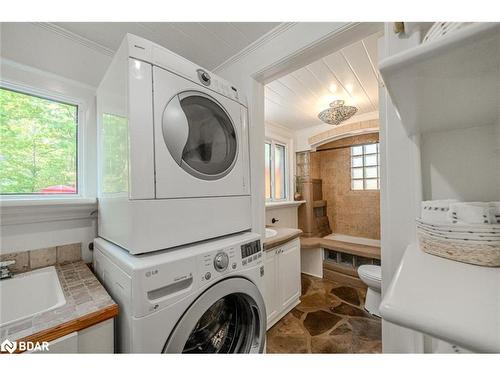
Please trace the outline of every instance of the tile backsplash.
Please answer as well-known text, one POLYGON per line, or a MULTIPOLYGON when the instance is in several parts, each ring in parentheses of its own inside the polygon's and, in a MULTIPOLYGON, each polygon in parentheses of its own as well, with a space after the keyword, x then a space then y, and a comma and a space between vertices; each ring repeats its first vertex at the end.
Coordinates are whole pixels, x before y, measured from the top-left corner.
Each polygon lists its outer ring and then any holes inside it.
POLYGON ((40 249, 29 251, 29 269, 33 269, 45 267, 56 264, 57 260, 56 251, 56 247, 40 249))
POLYGON ((25 272, 30 270, 49 266, 57 264, 64 264, 83 259, 82 258, 82 254, 81 243, 73 243, 75 244, 70 244, 47 248, 37 249, 10 253, 0 254, 0 261, 16 260, 16 264, 9 266, 10 270, 15 273, 25 272))

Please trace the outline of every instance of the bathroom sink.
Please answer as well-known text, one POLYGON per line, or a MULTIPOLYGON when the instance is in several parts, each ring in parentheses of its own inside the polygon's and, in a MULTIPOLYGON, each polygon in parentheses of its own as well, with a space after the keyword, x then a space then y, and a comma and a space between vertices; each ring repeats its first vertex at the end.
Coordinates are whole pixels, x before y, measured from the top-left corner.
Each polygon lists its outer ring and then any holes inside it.
POLYGON ((35 315, 55 309, 65 304, 66 302, 54 265, 52 266, 16 275, 10 279, 5 279, 0 281, 0 327, 28 318, 35 315))
POLYGON ((265 231, 265 237, 266 239, 269 238, 276 236, 277 232, 276 230, 268 228, 266 228, 265 231))

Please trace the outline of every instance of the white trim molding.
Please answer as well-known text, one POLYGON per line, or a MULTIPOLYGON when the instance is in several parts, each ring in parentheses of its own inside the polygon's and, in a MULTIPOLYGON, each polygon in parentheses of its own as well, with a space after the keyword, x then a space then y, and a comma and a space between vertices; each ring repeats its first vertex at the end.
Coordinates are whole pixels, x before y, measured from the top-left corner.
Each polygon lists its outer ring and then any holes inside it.
POLYGON ((97 200, 94 198, 56 198, 52 199, 48 198, 44 199, 43 198, 37 199, 29 198, 31 199, 22 199, 0 200, 0 226, 48 222, 74 220, 94 220, 97 216, 97 200))
POLYGON ((268 202, 267 201, 265 205, 266 209, 282 208, 289 207, 297 207, 306 202, 307 201, 301 200, 303 201, 284 201, 268 202))
MULTIPOLYGON (((381 31, 383 27, 383 23, 377 22, 348 22, 313 42, 298 49, 292 53, 282 57, 281 59, 277 59, 274 63, 254 73, 253 77, 260 82, 264 83, 268 83, 285 75, 309 64, 325 55, 325 51, 330 51, 339 50, 344 47, 367 36, 375 33, 381 31)), ((282 34, 280 33, 268 39, 263 44, 269 43, 273 39, 282 34)), ((293 23, 285 31, 295 26, 300 25, 300 23, 293 23)))
POLYGON ((357 135, 375 133, 379 133, 380 130, 379 126, 379 122, 378 118, 373 120, 369 120, 351 123, 335 127, 331 129, 308 138, 308 142, 312 151, 318 147, 324 144, 337 140, 357 135))
POLYGON ((47 22, 33 22, 33 24, 50 31, 62 37, 64 37, 72 41, 80 44, 86 47, 94 50, 108 56, 113 56, 116 51, 112 49, 104 46, 103 45, 86 38, 70 31, 53 23, 47 22))
POLYGON ((277 26, 237 53, 227 59, 212 70, 215 73, 226 68, 231 65, 242 59, 251 53, 278 36, 292 27, 297 23, 295 22, 284 22, 277 26))

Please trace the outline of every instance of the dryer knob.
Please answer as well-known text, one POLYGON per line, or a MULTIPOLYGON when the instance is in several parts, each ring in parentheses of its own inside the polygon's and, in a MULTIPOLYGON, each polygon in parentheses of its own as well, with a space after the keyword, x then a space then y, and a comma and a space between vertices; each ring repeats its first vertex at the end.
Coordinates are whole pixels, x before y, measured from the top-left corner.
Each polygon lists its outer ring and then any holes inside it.
POLYGON ((198 69, 197 71, 198 77, 202 84, 206 86, 209 86, 211 82, 211 78, 209 74, 203 70, 202 69, 198 69))
POLYGON ((215 269, 219 272, 224 272, 227 268, 229 263, 229 259, 228 255, 224 252, 220 252, 215 256, 214 261, 214 265, 215 269))

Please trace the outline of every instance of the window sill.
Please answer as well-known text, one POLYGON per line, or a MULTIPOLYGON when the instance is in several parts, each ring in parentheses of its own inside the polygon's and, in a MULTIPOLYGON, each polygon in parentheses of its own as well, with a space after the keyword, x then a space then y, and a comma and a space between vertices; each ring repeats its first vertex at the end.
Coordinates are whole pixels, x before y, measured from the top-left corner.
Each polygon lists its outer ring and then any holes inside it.
POLYGON ((70 197, 72 198, 60 197, 47 197, 42 198, 20 198, 4 199, 0 200, 0 218, 2 226, 11 225, 35 223, 73 220, 92 219, 96 216, 95 212, 97 209, 97 200, 94 198, 70 197))
POLYGON ((306 202, 307 201, 303 200, 301 201, 284 201, 268 202, 267 201, 265 205, 266 209, 280 208, 291 207, 297 207, 306 202))

